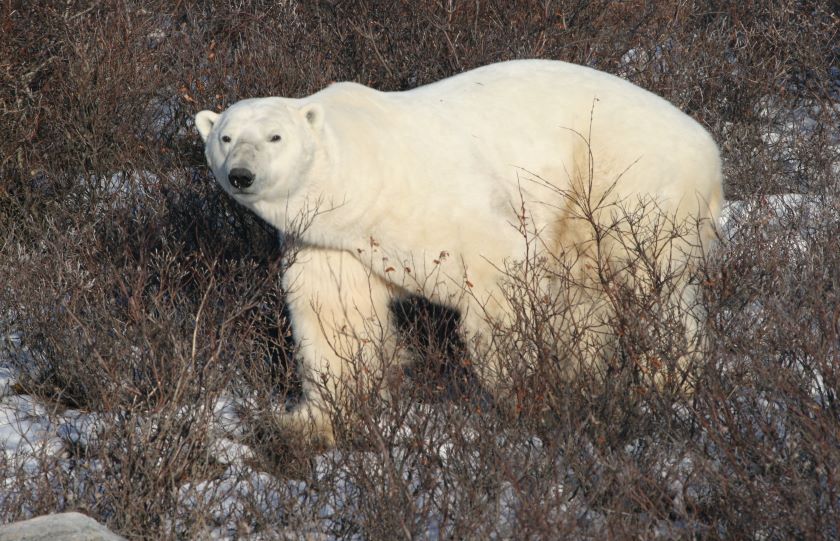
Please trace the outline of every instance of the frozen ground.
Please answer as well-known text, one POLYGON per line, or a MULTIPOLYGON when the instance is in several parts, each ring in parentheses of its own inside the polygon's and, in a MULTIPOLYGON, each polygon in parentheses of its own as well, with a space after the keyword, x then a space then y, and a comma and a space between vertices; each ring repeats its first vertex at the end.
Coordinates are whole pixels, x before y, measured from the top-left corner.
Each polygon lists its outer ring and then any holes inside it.
MULTIPOLYGON (((249 533, 235 517, 241 517, 247 509, 268 515, 292 501, 309 509, 310 523, 294 525, 296 533, 309 532, 314 535, 338 530, 347 513, 352 513, 353 475, 347 471, 336 471, 328 465, 347 462, 337 460, 336 451, 322 455, 315 460, 315 480, 329 473, 333 483, 338 474, 342 492, 324 495, 301 481, 281 480, 248 467, 254 451, 237 441, 243 430, 233 400, 221 399, 216 404, 210 445, 211 453, 224 468, 223 473, 213 480, 185 483, 178 491, 184 512, 197 508, 204 508, 212 518, 207 533, 216 539, 237 538, 249 533)), ((19 333, 6 329, 0 348, 0 449, 5 472, 14 472, 14 476, 0 481, 8 488, 21 486, 20 476, 44 479, 42 467, 66 467, 71 447, 89 445, 103 423, 99 415, 72 410, 54 411, 27 395, 18 393, 11 361, 12 355, 27 355, 21 350, 19 333)), ((758 219, 765 220, 768 232, 781 242, 790 243, 793 254, 805 249, 807 236, 814 221, 840 214, 840 210, 815 197, 787 194, 747 202, 741 201, 727 203, 719 226, 723 242, 735 242, 740 228, 758 219)), ((692 457, 678 454, 663 460, 661 471, 673 481, 675 499, 702 490, 702 486, 686 488, 692 466, 692 457)), ((517 504, 515 492, 509 487, 497 494, 498 523, 503 526, 517 504)), ((380 454, 358 451, 351 461, 371 470, 383 467, 380 454)), ((442 466, 447 463, 449 444, 445 435, 435 434, 432 439, 438 442, 435 453, 442 466)), ((580 519, 596 525, 602 518, 587 508, 557 510, 564 512, 573 511, 580 519)), ((446 538, 432 512, 427 527, 427 537, 446 538)), ((536 437, 522 445, 523 451, 539 458, 541 444, 536 437)), ((263 528, 253 539, 284 535, 281 530, 267 531, 263 528)), ((404 459, 398 446, 392 452, 391 460, 397 463, 404 459)), ((673 525, 663 524, 661 533, 667 537, 673 525)), ((419 497, 433 497, 429 493, 418 490, 419 497)), ((403 472, 412 472, 411 464, 404 465, 403 472)), ((561 493, 568 488, 559 484, 555 489, 561 493)), ((423 405, 414 414, 424 416, 423 405)), ((417 480, 403 479, 409 486, 417 480)), ((411 441, 411 434, 405 434, 405 442, 411 441)), ((627 453, 634 453, 631 445, 627 453)))

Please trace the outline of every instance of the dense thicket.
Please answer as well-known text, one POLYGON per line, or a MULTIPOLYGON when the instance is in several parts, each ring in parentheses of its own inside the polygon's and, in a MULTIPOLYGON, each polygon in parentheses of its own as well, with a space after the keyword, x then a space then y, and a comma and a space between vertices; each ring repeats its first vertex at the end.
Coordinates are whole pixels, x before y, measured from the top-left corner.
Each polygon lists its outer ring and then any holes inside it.
POLYGON ((0 356, 21 369, 14 392, 32 394, 58 415, 68 408, 102 414, 96 439, 38 459, 38 468, 3 459, 2 519, 70 509, 84 510, 129 538, 200 538, 220 522, 237 524, 239 535, 295 536, 302 531, 365 539, 404 537, 627 538, 838 538, 838 527, 840 269, 838 174, 840 170, 840 3, 785 0, 737 3, 718 1, 371 1, 6 1, 0 9, 0 330, 21 338, 4 341, 0 356), (277 441, 263 415, 295 388, 279 283, 283 250, 274 231, 232 202, 213 184, 191 118, 201 108, 222 109, 238 99, 263 95, 305 96, 336 80, 352 80, 386 90, 409 89, 488 62, 529 57, 563 59, 615 73, 667 98, 707 127, 722 147, 728 199, 750 199, 733 240, 727 239, 703 271, 711 348, 700 369, 702 385, 688 398, 602 381, 551 384, 548 413, 509 423, 470 402, 468 370, 458 365, 447 314, 423 305, 408 306, 407 335, 430 361, 413 378, 429 384, 388 404, 359 405, 366 422, 355 450, 300 461, 293 442, 277 441), (243 397, 244 441, 257 451, 248 468, 272 474, 246 494, 207 489, 227 468, 211 448, 213 407, 220 396, 243 397), (784 209, 763 205, 766 195, 790 192, 807 194, 784 209), (307 498, 290 489, 289 478, 306 482, 307 498), (411 409, 418 401, 429 405, 421 416, 411 409), (325 500, 334 514, 323 523, 325 500), (203 505, 186 504, 185 491, 203 505))

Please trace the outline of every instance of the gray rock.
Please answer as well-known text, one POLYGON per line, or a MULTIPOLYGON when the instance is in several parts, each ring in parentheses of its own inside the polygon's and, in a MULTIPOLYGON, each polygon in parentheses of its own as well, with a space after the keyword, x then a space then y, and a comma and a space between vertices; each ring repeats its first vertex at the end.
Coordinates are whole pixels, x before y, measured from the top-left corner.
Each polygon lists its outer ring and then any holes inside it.
POLYGON ((0 526, 0 541, 125 541, 124 537, 118 536, 90 517, 76 512, 65 513, 40 516, 29 520, 12 523, 4 526, 0 526))

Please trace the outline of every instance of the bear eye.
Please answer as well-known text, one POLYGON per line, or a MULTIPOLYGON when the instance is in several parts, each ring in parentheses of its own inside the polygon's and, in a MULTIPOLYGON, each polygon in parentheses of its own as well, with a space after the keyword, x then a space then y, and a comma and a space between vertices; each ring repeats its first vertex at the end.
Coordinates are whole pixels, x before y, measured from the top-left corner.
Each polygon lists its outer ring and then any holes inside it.
POLYGON ((271 142, 277 142, 281 140, 281 136, 277 134, 273 135, 272 135, 270 139, 271 142))
POLYGON ((221 137, 221 140, 226 143, 229 143, 231 140, 230 136, 226 135, 225 135, 221 137))

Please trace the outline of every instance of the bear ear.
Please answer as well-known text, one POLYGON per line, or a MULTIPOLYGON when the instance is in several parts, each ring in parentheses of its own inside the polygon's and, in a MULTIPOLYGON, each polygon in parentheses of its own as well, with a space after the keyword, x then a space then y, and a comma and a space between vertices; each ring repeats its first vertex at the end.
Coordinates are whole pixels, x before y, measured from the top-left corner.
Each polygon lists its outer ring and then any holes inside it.
POLYGON ((208 138, 213 126, 219 117, 219 114, 208 110, 203 110, 196 114, 194 121, 197 128, 204 142, 206 142, 208 138))
POLYGON ((312 129, 316 131, 320 131, 323 125, 324 117, 324 111, 322 106, 317 103, 310 103, 301 107, 300 111, 312 129))

